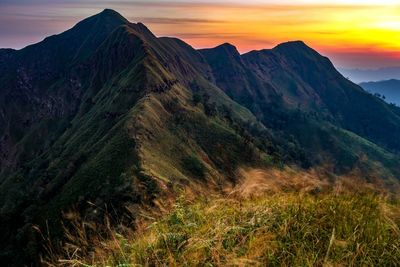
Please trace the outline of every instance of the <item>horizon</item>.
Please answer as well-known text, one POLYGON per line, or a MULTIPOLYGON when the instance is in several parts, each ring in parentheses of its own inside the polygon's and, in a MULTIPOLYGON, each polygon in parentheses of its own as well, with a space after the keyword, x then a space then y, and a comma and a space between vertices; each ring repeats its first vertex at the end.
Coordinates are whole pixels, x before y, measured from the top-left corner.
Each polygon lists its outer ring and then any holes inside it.
POLYGON ((12 47, 20 50, 0 49, 0 261, 9 267, 77 266, 398 266, 400 260, 400 0, 329 0, 263 0, 0 0, 0 47, 12 47))
POLYGON ((346 1, 336 0, 326 5, 319 0, 282 1, 278 5, 269 0, 251 0, 244 4, 237 1, 210 1, 206 0, 169 2, 162 0, 138 1, 85 1, 74 0, 68 2, 60 0, 56 1, 39 0, 34 4, 27 0, 8 1, 4 0, 0 5, 0 33, 0 47, 18 49, 39 42, 48 36, 60 33, 72 27, 78 22, 107 8, 115 10, 132 22, 143 22, 157 37, 166 36, 179 38, 197 49, 214 47, 227 42, 235 46, 241 54, 254 50, 269 49, 283 42, 300 40, 324 55, 328 56, 337 68, 370 70, 400 66, 400 22, 397 18, 400 14, 400 3, 391 0, 381 1, 370 1, 366 4, 357 0, 346 1), (326 18, 321 18, 321 12, 326 12, 326 18))

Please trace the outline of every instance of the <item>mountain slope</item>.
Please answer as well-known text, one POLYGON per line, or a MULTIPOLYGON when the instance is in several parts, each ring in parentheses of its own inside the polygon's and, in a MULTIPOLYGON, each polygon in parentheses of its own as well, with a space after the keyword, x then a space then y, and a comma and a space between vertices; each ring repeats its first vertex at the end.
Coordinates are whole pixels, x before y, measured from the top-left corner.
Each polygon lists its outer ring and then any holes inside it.
MULTIPOLYGON (((66 247, 63 255, 52 255, 56 258, 64 258, 71 265, 83 262, 92 266, 138 265, 161 266, 167 264, 181 266, 189 266, 209 264, 215 266, 234 266, 238 265, 251 266, 318 266, 326 264, 349 266, 347 265, 387 266, 396 265, 400 260, 399 249, 400 235, 397 230, 399 209, 391 203, 388 199, 358 188, 355 193, 354 189, 348 190, 338 190, 315 195, 305 194, 304 192, 268 193, 245 199, 233 196, 208 196, 193 200, 187 200, 181 196, 170 212, 160 218, 152 219, 139 232, 123 235, 111 231, 109 240, 70 238, 69 242, 70 246, 66 247), (95 244, 96 248, 92 255, 86 257, 92 249, 84 243, 95 244), (71 256, 68 252, 75 250, 79 251, 71 256), (120 247, 120 241, 127 245, 120 247)), ((78 231, 84 231, 84 227, 77 223, 78 231)))
MULTIPOLYGON (((170 52, 171 41, 159 40, 142 25, 125 23, 111 12, 114 29, 93 51, 92 55, 69 61, 71 65, 49 81, 50 85, 37 86, 39 91, 37 95, 10 82, 5 94, 18 89, 23 92, 28 110, 21 110, 17 114, 13 108, 21 107, 21 102, 11 102, 4 111, 7 121, 21 121, 16 116, 29 118, 29 123, 10 125, 3 134, 4 139, 11 138, 11 142, 4 148, 15 151, 12 155, 5 150, 0 188, 1 213, 0 222, 2 247, 1 256, 5 262, 15 262, 16 266, 36 258, 38 242, 31 223, 46 225, 55 231, 55 238, 60 227, 60 211, 74 206, 94 220, 101 220, 102 213, 93 214, 92 202, 99 206, 110 206, 123 213, 124 206, 133 204, 150 203, 163 186, 168 188, 180 183, 208 182, 217 186, 228 179, 234 179, 235 168, 240 164, 263 164, 263 148, 268 139, 259 140, 258 144, 253 144, 246 131, 246 123, 258 124, 250 112, 234 102, 217 87, 201 76, 199 64, 192 66, 180 55, 186 52, 179 47, 170 52), (54 103, 55 112, 42 103, 55 98, 61 102, 54 103), (194 91, 202 100, 193 102, 194 91), (46 109, 46 113, 36 116, 41 108, 46 109), (21 131, 21 136, 12 133, 21 131), (19 248, 25 248, 18 253, 19 248)), ((109 28, 109 20, 99 19, 108 25, 95 24, 101 28, 109 28)), ((96 16, 109 16, 109 10, 96 16)), ((190 53, 201 57, 196 51, 190 48, 190 53)), ((15 96, 16 101, 23 101, 21 97, 15 96)), ((14 53, 29 53, 22 50, 14 53)), ((264 129, 260 123, 256 128, 264 129)), ((23 67, 26 63, 16 63, 23 67)))
POLYGON ((397 105, 400 106, 400 80, 397 80, 394 79, 390 80, 374 82, 370 82, 360 83, 360 86, 365 89, 365 90, 374 94, 378 94, 385 98, 384 100, 389 103, 392 103, 397 105))
POLYGON ((34 125, 46 119, 55 119, 73 114, 76 110, 83 94, 82 85, 79 81, 81 75, 85 75, 88 68, 82 65, 71 69, 74 62, 80 62, 89 57, 117 26, 128 22, 115 11, 106 10, 101 13, 84 20, 71 29, 61 34, 49 37, 37 44, 29 46, 19 51, 13 51, 8 54, 8 59, 0 62, 2 73, 0 80, 3 85, 0 90, 0 99, 4 117, 0 127, 2 135, 0 144, 0 154, 4 157, 1 162, 1 166, 11 166, 16 165, 16 153, 13 149, 16 143, 22 139, 24 133, 34 125))
POLYGON ((132 24, 114 11, 106 10, 79 23, 72 29, 21 50, 0 50, 0 148, 0 259, 15 266, 34 261, 41 250, 38 229, 49 230, 53 241, 62 240, 62 212, 74 208, 87 220, 104 224, 103 216, 109 209, 127 224, 134 220, 140 207, 174 193, 184 186, 192 188, 209 187, 220 190, 239 179, 238 170, 243 167, 279 168, 285 164, 296 165, 305 168, 327 166, 332 175, 358 171, 368 179, 384 180, 388 186, 400 177, 398 166, 398 134, 400 119, 392 108, 343 78, 333 67, 330 62, 300 42, 283 44, 272 50, 255 51, 241 56, 233 46, 225 44, 213 49, 197 51, 180 40, 172 38, 157 38, 142 23, 132 24), (372 108, 377 111, 375 117, 363 114, 372 108), (126 209, 130 209, 129 217, 124 217, 126 209))
MULTIPOLYGON (((221 47, 201 51, 212 67, 216 77, 217 85, 232 96, 234 100, 249 108, 266 126, 276 130, 281 130, 284 136, 293 135, 303 147, 307 149, 310 157, 315 159, 321 155, 328 153, 330 158, 338 158, 337 147, 348 147, 340 136, 333 136, 332 126, 351 131, 395 153, 400 149, 398 139, 400 120, 398 114, 382 101, 365 92, 361 88, 347 80, 336 71, 330 61, 319 54, 301 42, 291 42, 282 44, 271 50, 252 51, 241 56, 236 52, 231 61, 222 57, 220 51, 221 47), (323 131, 337 145, 326 147, 327 140, 321 139, 323 131), (248 73, 240 76, 243 80, 239 81, 229 78, 235 73, 248 73), (315 140, 302 138, 315 132, 315 140)), ((349 156, 357 162, 359 158, 351 148, 349 156)), ((394 168, 396 175, 398 170, 394 168)))

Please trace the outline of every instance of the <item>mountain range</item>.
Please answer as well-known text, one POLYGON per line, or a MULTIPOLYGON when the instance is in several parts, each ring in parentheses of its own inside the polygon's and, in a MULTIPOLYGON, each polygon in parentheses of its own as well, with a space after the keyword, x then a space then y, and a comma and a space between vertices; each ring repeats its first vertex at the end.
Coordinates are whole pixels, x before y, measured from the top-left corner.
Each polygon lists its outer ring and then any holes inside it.
POLYGON ((360 83, 360 86, 369 92, 380 95, 386 102, 396 104, 394 105, 400 106, 400 80, 390 79, 392 80, 387 80, 375 82, 368 82, 360 83))
POLYGON ((370 82, 375 82, 385 80, 396 79, 400 80, 400 67, 384 67, 386 68, 370 69, 358 69, 340 68, 339 70, 345 77, 349 79, 355 83, 370 82))
POLYGON ((288 165, 305 169, 320 168, 330 177, 358 173, 365 181, 382 183, 389 188, 396 188, 400 174, 399 164, 400 146, 400 109, 367 92, 341 75, 334 67, 330 60, 300 41, 287 42, 273 48, 241 54, 233 45, 225 43, 214 48, 197 50, 179 39, 166 37, 157 37, 143 24, 129 22, 115 11, 107 9, 80 22, 71 29, 20 50, 0 49, 0 262, 10 262, 10 266, 18 266, 37 260, 41 247, 40 237, 36 229, 47 229, 55 240, 62 238, 61 223, 62 212, 74 207, 88 220, 101 221, 103 210, 95 207, 108 207, 115 214, 123 214, 127 207, 134 210, 184 186, 198 185, 219 188, 238 181, 238 167, 278 168, 288 165))

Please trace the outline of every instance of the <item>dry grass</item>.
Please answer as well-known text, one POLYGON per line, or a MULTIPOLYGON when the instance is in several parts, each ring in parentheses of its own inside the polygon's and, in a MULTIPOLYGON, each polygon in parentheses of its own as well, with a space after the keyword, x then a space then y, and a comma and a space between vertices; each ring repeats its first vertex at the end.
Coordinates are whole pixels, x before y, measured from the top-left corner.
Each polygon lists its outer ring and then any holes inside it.
POLYGON ((251 168, 249 169, 243 168, 238 171, 239 176, 242 180, 228 193, 241 198, 247 198, 269 194, 274 194, 284 192, 303 192, 303 193, 323 190, 331 185, 324 176, 320 175, 321 172, 317 170, 312 170, 306 171, 288 167, 283 168, 285 169, 257 169, 251 168))
POLYGON ((400 266, 400 206, 397 198, 374 190, 364 184, 342 180, 333 186, 329 186, 324 180, 312 175, 306 177, 301 173, 282 171, 267 173, 261 170, 242 170, 243 182, 235 188, 231 195, 210 195, 188 200, 184 193, 178 198, 170 211, 158 216, 147 213, 138 220, 136 231, 107 227, 107 231, 102 234, 87 234, 99 231, 95 225, 87 224, 75 216, 71 216, 74 226, 67 231, 68 242, 64 243, 64 253, 52 255, 49 266, 230 266, 400 266))

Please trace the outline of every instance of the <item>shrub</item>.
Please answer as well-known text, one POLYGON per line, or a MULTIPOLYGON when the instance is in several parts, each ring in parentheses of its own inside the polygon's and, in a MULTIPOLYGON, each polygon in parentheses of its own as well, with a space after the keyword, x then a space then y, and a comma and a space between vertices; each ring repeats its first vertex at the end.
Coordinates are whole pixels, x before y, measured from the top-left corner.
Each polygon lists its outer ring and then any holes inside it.
POLYGON ((204 178, 206 169, 205 168, 204 164, 194 155, 191 155, 191 156, 184 158, 182 162, 184 168, 188 171, 195 176, 199 178, 204 178))

